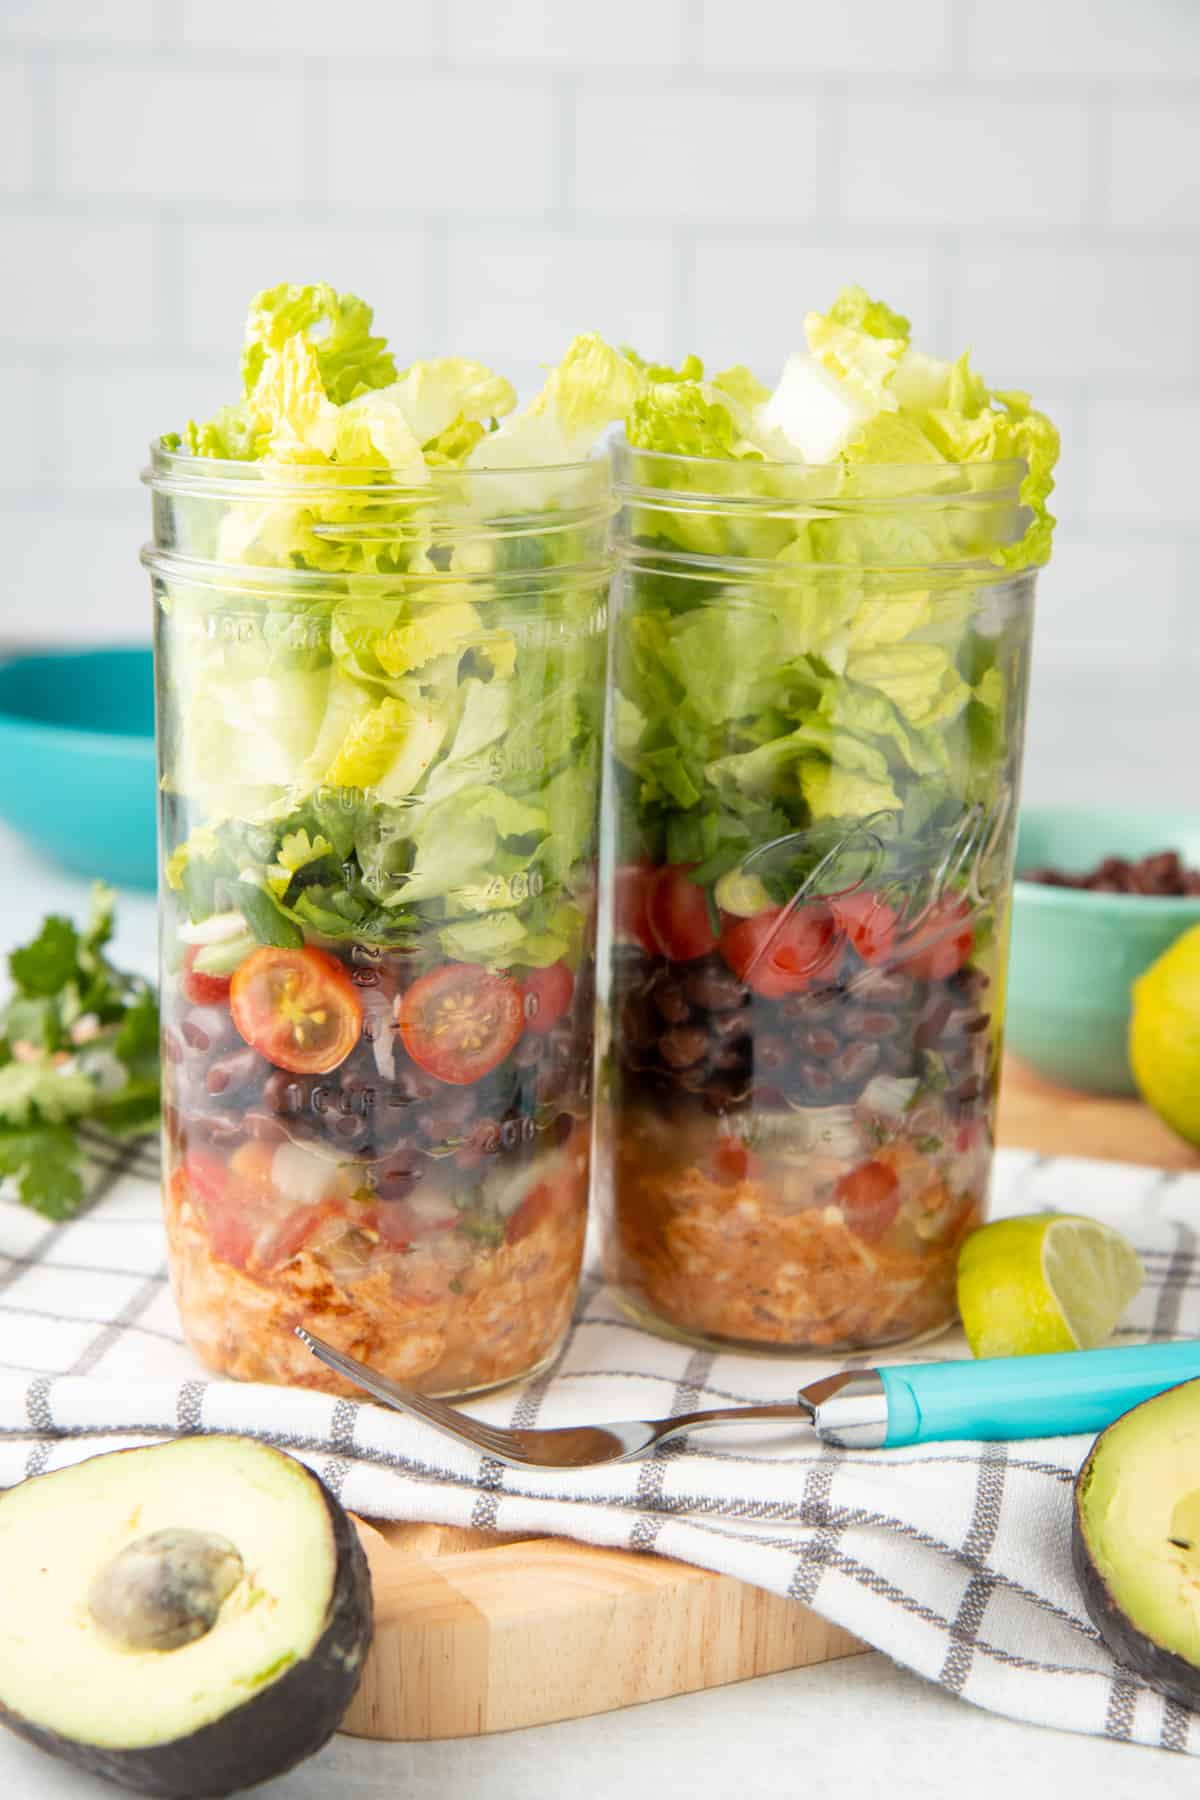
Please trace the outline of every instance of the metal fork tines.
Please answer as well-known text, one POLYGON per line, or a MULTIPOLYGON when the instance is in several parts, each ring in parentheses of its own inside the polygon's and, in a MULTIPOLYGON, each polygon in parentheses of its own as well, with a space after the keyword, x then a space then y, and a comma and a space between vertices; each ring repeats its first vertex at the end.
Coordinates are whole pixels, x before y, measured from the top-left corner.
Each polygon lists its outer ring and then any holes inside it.
POLYGON ((383 1403, 420 1420, 462 1444, 513 1467, 544 1470, 584 1468, 624 1460, 647 1451, 656 1444, 706 1426, 769 1420, 813 1425, 813 1412, 804 1402, 696 1412, 665 1419, 611 1422, 606 1424, 530 1429, 509 1429, 486 1424, 442 1401, 404 1388, 299 1326, 293 1329, 314 1357, 383 1403))

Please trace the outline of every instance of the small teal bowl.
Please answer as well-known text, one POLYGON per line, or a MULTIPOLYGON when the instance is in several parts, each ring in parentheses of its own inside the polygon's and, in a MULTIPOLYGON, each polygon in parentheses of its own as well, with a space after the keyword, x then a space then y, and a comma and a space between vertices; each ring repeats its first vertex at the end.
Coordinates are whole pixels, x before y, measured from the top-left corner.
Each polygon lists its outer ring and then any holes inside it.
POLYGON ((156 779, 155 772, 153 662, 151 651, 129 648, 21 656, 0 663, 0 817, 34 847, 75 873, 137 888, 153 888, 156 880, 156 779))
POLYGON ((1024 810, 1019 827, 1007 1004, 1006 1044, 1019 1058, 1049 1080, 1092 1093, 1127 1095, 1137 1093, 1127 1050, 1132 984, 1186 929, 1200 922, 1200 896, 1180 898, 1138 896, 1056 888, 1020 879, 1022 870, 1048 866, 1083 874, 1110 854, 1135 859, 1160 850, 1176 849, 1191 867, 1200 868, 1200 818, 1172 812, 1128 812, 1045 807, 1024 810))

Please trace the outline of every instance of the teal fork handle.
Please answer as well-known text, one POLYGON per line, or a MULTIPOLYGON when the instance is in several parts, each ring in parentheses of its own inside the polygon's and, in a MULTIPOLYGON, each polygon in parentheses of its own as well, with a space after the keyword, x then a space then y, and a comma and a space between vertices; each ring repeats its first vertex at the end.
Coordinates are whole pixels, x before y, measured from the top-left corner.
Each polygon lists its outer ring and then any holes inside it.
POLYGON ((1200 1375, 1200 1341, 1168 1342, 1051 1355, 957 1361, 878 1368, 888 1404, 887 1447, 950 1439, 1009 1439, 1098 1432, 1131 1407, 1173 1385, 1200 1375))

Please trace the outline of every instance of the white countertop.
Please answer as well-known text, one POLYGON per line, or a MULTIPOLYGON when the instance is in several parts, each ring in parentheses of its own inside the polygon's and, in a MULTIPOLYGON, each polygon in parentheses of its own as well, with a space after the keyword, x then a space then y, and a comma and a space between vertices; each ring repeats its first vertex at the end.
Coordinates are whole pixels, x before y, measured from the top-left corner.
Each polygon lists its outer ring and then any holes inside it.
MULTIPOLYGON (((1190 1758, 1026 1726, 993 1717, 871 1654, 597 1717, 482 1739, 386 1745, 338 1737, 325 1751, 288 1776, 254 1791, 266 1800, 444 1800, 525 1800, 534 1792, 558 1800, 610 1800, 617 1794, 687 1796, 689 1800, 773 1800, 784 1793, 834 1793, 837 1800, 871 1800, 882 1791, 930 1800, 1035 1800, 1044 1795, 1079 1792, 1092 1800, 1119 1800, 1154 1783, 1157 1800, 1193 1800, 1198 1776, 1190 1758)), ((0 827, 0 947, 28 938, 48 909, 79 915, 86 906, 86 885, 35 861, 0 827)), ((0 1795, 16 1800, 101 1800, 115 1791, 0 1733, 0 1795)), ((119 909, 116 957, 127 966, 153 973, 154 904, 148 895, 124 895, 119 909)))

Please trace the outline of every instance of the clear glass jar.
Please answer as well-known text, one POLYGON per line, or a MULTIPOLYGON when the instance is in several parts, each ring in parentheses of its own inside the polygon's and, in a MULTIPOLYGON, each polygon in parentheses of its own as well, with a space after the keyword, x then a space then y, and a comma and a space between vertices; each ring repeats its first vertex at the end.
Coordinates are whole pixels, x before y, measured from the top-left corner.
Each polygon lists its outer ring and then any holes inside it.
POLYGON ((432 1393, 466 1394, 530 1375, 553 1357, 572 1314, 588 1194, 594 999, 595 864, 607 623, 609 480, 604 462, 526 471, 428 470, 423 481, 382 471, 220 462, 166 452, 153 450, 154 543, 145 552, 155 596, 161 802, 161 961, 164 1038, 165 1204, 172 1276, 187 1336, 205 1363, 226 1376, 344 1390, 291 1333, 299 1321, 394 1379, 432 1393))
POLYGON ((622 1306, 645 1325, 692 1341, 760 1350, 847 1350, 911 1340, 953 1320, 956 1250, 985 1209, 1000 1058, 1013 846, 1036 572, 1006 567, 1029 518, 1018 497, 1025 465, 817 468, 660 455, 621 447, 617 460, 618 530, 608 811, 613 860, 603 971, 602 1227, 606 1273, 622 1306))

